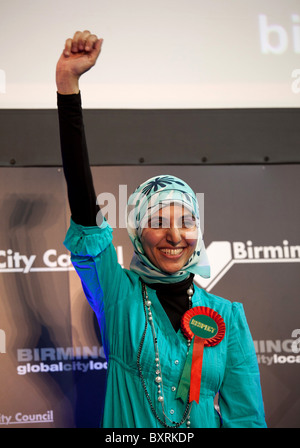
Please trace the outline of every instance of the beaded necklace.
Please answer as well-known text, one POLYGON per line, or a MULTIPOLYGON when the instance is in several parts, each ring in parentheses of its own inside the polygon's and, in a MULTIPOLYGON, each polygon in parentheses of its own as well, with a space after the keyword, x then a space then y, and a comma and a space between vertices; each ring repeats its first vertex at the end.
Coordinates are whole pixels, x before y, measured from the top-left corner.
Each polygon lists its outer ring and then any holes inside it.
MULTIPOLYGON (((156 334, 153 322, 151 307, 152 303, 149 299, 146 286, 144 282, 142 282, 143 305, 145 317, 145 325, 138 351, 137 360, 138 371, 146 397, 152 412, 156 419, 166 428, 178 428, 186 422, 186 426, 190 428, 190 414, 192 406, 188 398, 183 416, 180 422, 173 421, 166 415, 164 405, 165 399, 164 401, 163 383, 161 366, 160 362, 159 353, 156 334), (163 421, 157 413, 154 407, 146 386, 141 367, 140 360, 142 350, 148 326, 148 321, 151 328, 155 353, 155 382, 157 386, 157 400, 161 405, 164 418, 163 421), (167 419, 171 424, 166 423, 167 419)), ((189 302, 189 309, 191 308, 192 298, 194 291, 192 284, 187 291, 189 302)), ((189 351, 191 340, 188 339, 187 344, 187 353, 189 351)))

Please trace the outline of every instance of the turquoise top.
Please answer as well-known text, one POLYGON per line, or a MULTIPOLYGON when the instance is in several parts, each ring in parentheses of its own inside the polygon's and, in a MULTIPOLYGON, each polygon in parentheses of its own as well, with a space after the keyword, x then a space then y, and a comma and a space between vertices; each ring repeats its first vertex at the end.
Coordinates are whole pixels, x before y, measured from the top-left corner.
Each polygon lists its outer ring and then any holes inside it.
MULTIPOLYGON (((124 269, 118 264, 116 252, 112 243, 112 230, 106 221, 99 227, 85 227, 74 223, 72 219, 64 244, 71 253, 72 262, 81 279, 85 294, 98 319, 104 350, 108 361, 106 395, 103 412, 102 427, 111 428, 159 428, 163 427, 153 415, 138 373, 137 362, 138 349, 145 326, 145 318, 140 280, 137 274, 129 270, 124 269)), ((206 292, 195 285, 195 290, 192 300, 192 306, 204 306, 212 308, 223 317, 226 327, 224 339, 217 346, 204 348, 200 399, 199 404, 193 403, 190 415, 191 428, 240 427, 266 427, 260 383, 260 378, 254 345, 246 320, 242 304, 229 301, 206 292), (214 398, 219 391, 219 412, 215 409, 214 398)), ((148 287, 148 294, 152 304, 152 315, 158 342, 162 372, 165 414, 171 421, 180 422, 186 406, 180 399, 176 399, 176 392, 186 358, 187 348, 187 341, 181 331, 176 332, 158 299, 154 290, 148 287)), ((157 400, 155 356, 151 327, 148 325, 141 355, 140 362, 148 393, 156 411, 163 421, 162 406, 157 400)))

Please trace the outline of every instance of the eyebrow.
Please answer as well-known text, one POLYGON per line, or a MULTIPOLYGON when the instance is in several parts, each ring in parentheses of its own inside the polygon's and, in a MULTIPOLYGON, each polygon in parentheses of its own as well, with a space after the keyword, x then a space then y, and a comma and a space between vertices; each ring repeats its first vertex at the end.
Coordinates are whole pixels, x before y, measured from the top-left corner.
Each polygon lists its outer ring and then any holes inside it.
MULTIPOLYGON (((149 216, 148 221, 150 221, 152 219, 167 219, 171 216, 169 215, 154 214, 149 216)), ((191 218, 195 220, 196 219, 195 215, 191 212, 186 212, 179 216, 178 219, 181 219, 187 217, 187 218, 191 218)))
MULTIPOLYGON (((170 217, 169 215, 167 216, 162 216, 158 214, 154 214, 156 215, 149 216, 148 223, 149 224, 151 224, 153 220, 154 224, 155 222, 156 221, 169 221, 170 217)), ((177 218, 177 222, 179 219, 179 221, 184 223, 185 221, 190 219, 195 222, 196 220, 196 218, 193 213, 189 212, 185 213, 187 214, 183 214, 177 218)))

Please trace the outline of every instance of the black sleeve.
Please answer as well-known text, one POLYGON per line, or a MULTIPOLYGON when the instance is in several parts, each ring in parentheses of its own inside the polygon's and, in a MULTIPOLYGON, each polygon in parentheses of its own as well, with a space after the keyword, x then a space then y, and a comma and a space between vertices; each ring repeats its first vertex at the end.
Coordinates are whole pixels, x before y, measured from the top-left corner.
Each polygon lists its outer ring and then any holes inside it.
POLYGON ((81 94, 63 95, 57 93, 57 98, 60 138, 63 167, 65 178, 67 183, 68 197, 72 218, 75 223, 85 226, 93 226, 97 225, 96 220, 97 213, 99 212, 99 207, 96 203, 96 196, 90 167, 84 127, 81 103, 81 94))

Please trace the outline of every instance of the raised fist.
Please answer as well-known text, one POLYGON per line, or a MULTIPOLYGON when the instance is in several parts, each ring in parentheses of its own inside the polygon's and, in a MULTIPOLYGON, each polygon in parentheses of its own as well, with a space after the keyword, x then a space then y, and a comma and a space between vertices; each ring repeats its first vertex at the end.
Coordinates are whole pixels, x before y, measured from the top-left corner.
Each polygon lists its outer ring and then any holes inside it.
POLYGON ((103 41, 103 39, 99 39, 96 35, 87 31, 77 31, 72 38, 66 40, 64 49, 58 61, 56 69, 56 80, 58 92, 62 94, 78 93, 79 89, 79 85, 78 85, 80 76, 92 68, 95 64, 100 53, 103 41))

